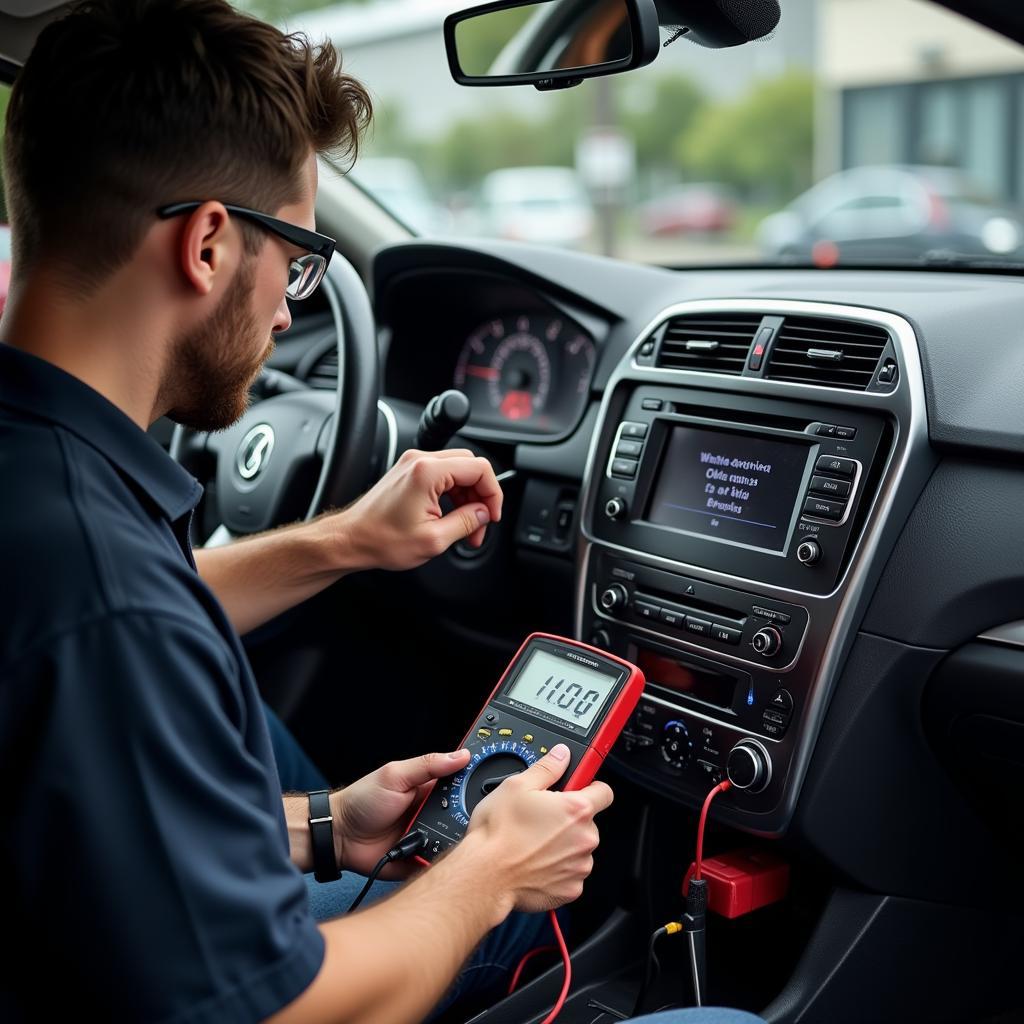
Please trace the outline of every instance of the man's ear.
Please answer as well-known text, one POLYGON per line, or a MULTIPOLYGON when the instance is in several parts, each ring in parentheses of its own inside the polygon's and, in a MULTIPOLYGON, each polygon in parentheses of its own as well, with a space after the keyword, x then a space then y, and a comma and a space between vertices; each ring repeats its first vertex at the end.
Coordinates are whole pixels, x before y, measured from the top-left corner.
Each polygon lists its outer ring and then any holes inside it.
POLYGON ((238 236, 232 229, 228 213, 222 203, 209 200, 187 217, 180 239, 180 266, 188 284, 201 295, 207 295, 213 289, 216 278, 236 262, 237 257, 234 253, 240 243, 238 236))

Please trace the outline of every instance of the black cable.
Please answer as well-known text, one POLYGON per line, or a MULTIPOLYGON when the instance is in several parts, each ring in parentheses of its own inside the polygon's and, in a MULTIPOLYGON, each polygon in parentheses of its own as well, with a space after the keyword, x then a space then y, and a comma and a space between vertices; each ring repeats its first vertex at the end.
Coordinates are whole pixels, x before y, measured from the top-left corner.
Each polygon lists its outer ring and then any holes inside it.
POLYGON ((396 860, 405 859, 419 851, 426 843, 427 839, 426 834, 417 829, 407 834, 379 860, 371 872, 361 890, 346 912, 351 914, 362 902, 380 873, 386 865, 396 860))
POLYGON ((666 925, 653 932, 650 938, 645 966, 645 972, 643 981, 632 1010, 631 1017, 635 1016, 639 1013, 655 975, 654 966, 660 971, 660 965, 655 952, 655 946, 658 939, 669 931, 666 925))
POLYGON ((390 861, 389 857, 385 854, 377 863, 368 877, 363 887, 346 912, 350 913, 356 909, 361 903, 376 880, 380 872, 390 861))

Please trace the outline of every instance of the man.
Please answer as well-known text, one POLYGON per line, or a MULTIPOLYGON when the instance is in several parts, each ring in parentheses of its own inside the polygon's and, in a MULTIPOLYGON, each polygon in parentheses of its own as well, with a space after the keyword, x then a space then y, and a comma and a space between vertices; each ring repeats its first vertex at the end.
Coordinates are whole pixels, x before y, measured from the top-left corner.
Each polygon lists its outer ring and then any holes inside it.
MULTIPOLYGON (((6 786, 0 843, 6 872, 8 952, 0 967, 0 1018, 196 1021, 416 1021, 431 1011, 472 949, 513 910, 545 911, 579 896, 598 838, 594 818, 613 798, 601 781, 573 795, 548 790, 563 772, 567 750, 559 747, 480 804, 464 842, 429 870, 363 913, 317 925, 310 916, 302 874, 313 867, 306 800, 281 795, 260 700, 237 635, 356 568, 415 565, 500 517, 502 496, 488 464, 463 451, 409 455, 349 511, 202 557, 200 579, 187 542, 188 520, 200 489, 144 432, 161 415, 208 430, 238 418, 276 331, 288 327, 287 290, 303 290, 322 269, 294 239, 294 226, 313 230, 317 152, 353 148, 370 112, 365 91, 341 70, 333 48, 312 49, 213 0, 95 0, 43 31, 13 90, 3 145, 14 242, 14 272, 0 332, 0 519, 8 580, 0 598, 0 753, 6 786), (462 505, 443 517, 437 499, 454 491, 462 505)), ((389 764, 330 797, 337 863, 365 873, 396 840, 425 785, 464 766, 466 751, 389 764)))

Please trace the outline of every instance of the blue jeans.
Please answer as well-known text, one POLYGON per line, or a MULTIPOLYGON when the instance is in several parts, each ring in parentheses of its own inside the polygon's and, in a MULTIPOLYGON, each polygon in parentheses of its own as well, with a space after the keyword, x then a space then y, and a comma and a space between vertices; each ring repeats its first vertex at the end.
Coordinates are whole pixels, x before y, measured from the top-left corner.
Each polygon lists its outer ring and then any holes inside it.
MULTIPOLYGON (((513 913, 481 943, 435 1011, 439 1013, 460 998, 473 993, 483 992, 507 983, 522 957, 533 948, 554 943, 555 939, 546 914, 513 913)), ((265 711, 283 792, 312 790, 328 788, 327 781, 301 748, 295 738, 272 710, 265 704, 265 711)), ((318 884, 310 873, 305 876, 311 913, 318 922, 344 913, 363 886, 365 877, 347 871, 337 882, 318 884)), ((379 900, 394 891, 402 883, 378 881, 371 887, 363 905, 379 900)))
MULTIPOLYGON (((493 989, 501 992, 524 954, 537 946, 554 944, 554 937, 546 914, 513 913, 484 939, 432 1014, 438 1014, 464 996, 493 989)), ((328 788, 328 782, 307 756, 284 724, 268 706, 264 705, 283 792, 328 788)), ((364 884, 365 877, 347 872, 340 880, 330 883, 317 883, 311 873, 305 876, 311 912, 316 920, 323 921, 344 913, 364 884)), ((763 1024, 762 1019, 746 1012, 719 1008, 701 1008, 667 1011, 634 1019, 659 1024, 763 1024)), ((378 881, 371 888, 364 901, 365 905, 385 897, 403 883, 378 881)))

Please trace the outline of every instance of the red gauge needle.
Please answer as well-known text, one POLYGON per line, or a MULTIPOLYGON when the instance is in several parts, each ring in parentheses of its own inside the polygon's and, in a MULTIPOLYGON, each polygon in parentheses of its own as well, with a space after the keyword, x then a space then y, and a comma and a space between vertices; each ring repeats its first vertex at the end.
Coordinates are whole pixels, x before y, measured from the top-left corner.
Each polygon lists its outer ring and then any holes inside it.
POLYGON ((488 380, 495 380, 499 378, 499 370, 494 368, 485 366, 467 365, 465 373, 488 380))

